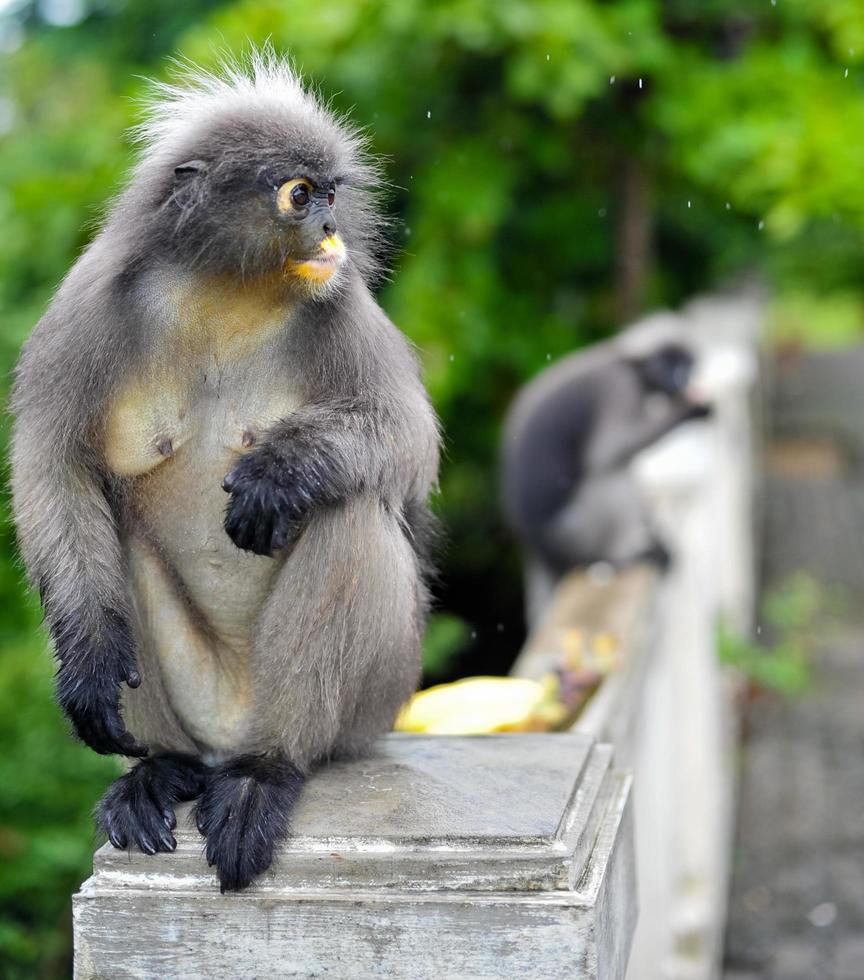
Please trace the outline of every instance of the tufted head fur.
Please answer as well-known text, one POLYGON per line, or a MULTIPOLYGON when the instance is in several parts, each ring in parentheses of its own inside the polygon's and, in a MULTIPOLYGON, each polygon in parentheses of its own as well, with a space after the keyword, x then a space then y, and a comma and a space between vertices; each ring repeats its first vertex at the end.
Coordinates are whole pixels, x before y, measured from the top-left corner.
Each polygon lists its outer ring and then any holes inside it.
MULTIPOLYGON (((347 253, 343 268, 353 265, 367 279, 375 272, 385 220, 378 207, 374 191, 380 184, 378 169, 367 155, 365 136, 337 116, 315 95, 304 89, 291 65, 267 48, 239 62, 226 62, 213 74, 180 64, 173 83, 152 83, 144 121, 134 133, 142 149, 129 186, 114 207, 108 226, 136 228, 137 253, 172 257, 188 268, 215 273, 236 273, 247 279, 283 270, 312 257, 335 223, 347 253), (308 209, 280 208, 279 188, 297 176, 307 179, 313 193, 308 209), (327 206, 327 193, 335 189, 332 207, 327 206)), ((342 275, 333 275, 326 288, 339 282, 342 275)), ((321 283, 308 283, 309 289, 321 288, 321 283)))

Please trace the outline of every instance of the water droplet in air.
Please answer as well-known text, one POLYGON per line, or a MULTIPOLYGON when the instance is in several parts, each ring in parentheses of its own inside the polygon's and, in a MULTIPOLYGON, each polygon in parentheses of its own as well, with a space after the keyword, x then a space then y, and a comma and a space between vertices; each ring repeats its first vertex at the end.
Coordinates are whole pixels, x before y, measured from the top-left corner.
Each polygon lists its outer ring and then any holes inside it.
POLYGON ((642 89, 643 85, 643 83, 642 78, 639 78, 638 82, 638 86, 640 90, 642 89))
POLYGON ((454 354, 450 354, 449 359, 451 363, 455 361, 455 356, 454 354))
POLYGON ((760 220, 758 224, 758 230, 763 230, 765 224, 764 220, 760 220))
POLYGON ((689 201, 688 199, 687 204, 688 209, 690 209, 692 205, 692 203, 690 199, 689 201))
POLYGON ((547 53, 546 56, 546 60, 548 63, 551 59, 551 55, 547 53))
POLYGON ((609 84, 612 85, 614 84, 616 80, 616 76, 612 75, 609 80, 609 84))
POLYGON ((427 110, 426 117, 427 115, 427 119, 431 119, 431 110, 427 110))
POLYGON ((835 921, 837 914, 837 908, 835 904, 830 902, 824 902, 813 908, 807 916, 812 925, 821 928, 827 927, 835 921))
POLYGON ((731 210, 731 203, 727 201, 725 204, 725 209, 727 210, 731 210))

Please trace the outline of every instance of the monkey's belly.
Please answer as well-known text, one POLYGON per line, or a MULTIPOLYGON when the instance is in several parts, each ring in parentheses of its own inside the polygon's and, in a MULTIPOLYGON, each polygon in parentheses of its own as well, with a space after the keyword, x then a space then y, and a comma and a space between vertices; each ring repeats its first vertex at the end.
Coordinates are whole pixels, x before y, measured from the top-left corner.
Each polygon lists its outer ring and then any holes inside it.
POLYGON ((255 401, 239 405, 233 397, 200 397, 183 401, 172 399, 170 390, 160 399, 127 399, 109 420, 106 454, 115 472, 129 476, 129 554, 134 594, 144 643, 157 662, 171 706, 189 735, 203 747, 226 750, 241 744, 251 711, 250 659, 253 651, 255 623, 284 559, 257 556, 237 548, 222 527, 228 497, 220 483, 248 446, 250 432, 258 435, 295 407, 284 387, 255 392, 255 401), (154 455, 153 447, 169 439, 170 453, 154 455))
POLYGON ((192 607, 158 553, 144 541, 132 540, 129 550, 134 597, 139 616, 143 678, 141 696, 147 697, 147 684, 157 682, 148 669, 148 661, 154 661, 171 709, 188 735, 203 749, 220 750, 240 746, 249 719, 251 692, 248 668, 249 648, 224 643, 209 631, 198 610, 192 607))
POLYGON ((250 668, 256 621, 283 560, 253 555, 237 548, 222 528, 222 516, 227 497, 219 485, 225 469, 213 466, 204 482, 201 465, 186 467, 181 464, 150 475, 138 489, 135 505, 141 525, 128 542, 134 596, 144 643, 156 661, 171 706, 186 731, 200 745, 217 751, 241 746, 252 708, 250 668))

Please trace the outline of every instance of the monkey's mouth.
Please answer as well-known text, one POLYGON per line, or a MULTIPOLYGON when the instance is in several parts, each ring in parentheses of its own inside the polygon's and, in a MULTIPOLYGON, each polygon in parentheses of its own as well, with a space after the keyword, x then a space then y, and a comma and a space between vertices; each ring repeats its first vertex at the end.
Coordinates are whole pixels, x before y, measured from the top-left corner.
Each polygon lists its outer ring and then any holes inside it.
POLYGON ((344 262, 346 255, 346 250, 343 240, 338 234, 334 233, 321 241, 318 248, 318 252, 312 257, 302 260, 289 260, 286 271, 301 278, 316 282, 324 282, 329 280, 339 266, 344 262))

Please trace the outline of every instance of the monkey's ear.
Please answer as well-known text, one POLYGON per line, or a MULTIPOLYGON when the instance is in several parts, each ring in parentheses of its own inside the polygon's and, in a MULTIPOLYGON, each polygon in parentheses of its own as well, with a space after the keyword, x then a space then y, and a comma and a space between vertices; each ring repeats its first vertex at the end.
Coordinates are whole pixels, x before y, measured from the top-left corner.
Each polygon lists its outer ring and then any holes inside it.
POLYGON ((182 183, 202 173, 206 172, 207 168, 206 162, 201 160, 191 160, 179 165, 174 168, 175 183, 182 183))

